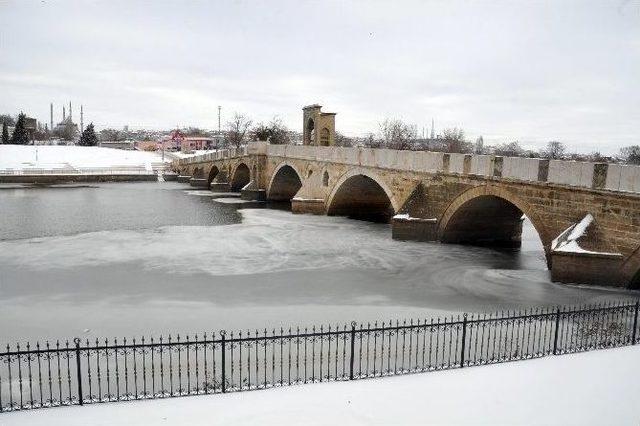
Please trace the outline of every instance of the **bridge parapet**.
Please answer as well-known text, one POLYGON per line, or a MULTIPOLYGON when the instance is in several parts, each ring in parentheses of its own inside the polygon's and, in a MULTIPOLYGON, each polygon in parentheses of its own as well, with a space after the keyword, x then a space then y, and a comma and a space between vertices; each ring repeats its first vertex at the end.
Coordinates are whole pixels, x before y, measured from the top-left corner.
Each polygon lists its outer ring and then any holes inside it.
POLYGON ((536 158, 506 157, 487 155, 462 154, 420 151, 408 151, 366 148, 350 148, 311 146, 268 145, 266 155, 273 156, 367 167, 433 173, 444 173, 483 176, 489 178, 495 178, 581 187, 585 188, 614 191, 640 193, 640 166, 557 160, 536 158))
POLYGON ((624 192, 640 193, 640 166, 531 158, 433 152, 380 149, 357 147, 353 148, 337 147, 286 145, 272 145, 265 142, 253 142, 244 147, 227 149, 177 160, 174 165, 178 168, 193 164, 254 155, 260 155, 377 168, 409 171, 423 173, 444 173, 464 175, 471 175, 520 181, 547 183, 593 189, 624 192))

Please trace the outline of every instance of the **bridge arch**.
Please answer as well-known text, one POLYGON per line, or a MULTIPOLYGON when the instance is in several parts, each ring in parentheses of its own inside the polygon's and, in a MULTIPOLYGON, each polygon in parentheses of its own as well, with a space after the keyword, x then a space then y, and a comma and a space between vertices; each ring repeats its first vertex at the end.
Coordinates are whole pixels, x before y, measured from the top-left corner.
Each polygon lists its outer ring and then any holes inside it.
POLYGON ((381 222, 388 221, 398 210, 400 206, 392 192, 383 180, 374 173, 364 169, 358 168, 349 171, 342 176, 335 185, 328 198, 326 210, 327 215, 336 215, 353 217, 381 222))
POLYGON ((289 201, 292 199, 302 186, 302 176, 295 167, 285 162, 277 167, 274 172, 267 188, 267 199, 277 201, 289 201))
POLYGON ((307 121, 306 126, 306 137, 305 141, 304 141, 306 145, 313 144, 314 144, 315 136, 315 124, 313 118, 310 117, 307 121))
POLYGON ((640 269, 639 269, 632 278, 628 285, 628 286, 630 289, 639 290, 640 288, 640 269))
POLYGON ((627 281, 627 286, 632 289, 640 290, 640 247, 638 247, 624 263, 622 267, 622 275, 627 281))
POLYGON ((531 222, 543 244, 546 258, 549 266, 549 249, 550 243, 543 223, 534 209, 526 202, 511 192, 492 185, 484 185, 467 190, 452 201, 443 214, 439 222, 438 233, 438 238, 441 242, 517 248, 521 246, 522 216, 525 215, 531 222))
POLYGON ((210 170, 208 174, 208 184, 210 185, 215 178, 218 174, 219 172, 219 168, 215 165, 213 165, 210 170))
POLYGON ((241 162, 234 169, 230 183, 231 190, 236 192, 239 191, 249 183, 251 179, 251 172, 249 168, 245 162, 241 162))

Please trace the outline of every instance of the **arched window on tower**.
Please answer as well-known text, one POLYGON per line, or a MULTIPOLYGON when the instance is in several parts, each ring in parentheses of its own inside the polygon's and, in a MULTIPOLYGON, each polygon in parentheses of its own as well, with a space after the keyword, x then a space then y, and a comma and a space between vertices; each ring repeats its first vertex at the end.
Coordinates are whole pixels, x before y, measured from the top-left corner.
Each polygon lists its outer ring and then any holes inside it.
POLYGON ((328 129, 327 128, 323 128, 321 131, 320 136, 320 145, 325 146, 329 146, 330 133, 328 129))
POLYGON ((315 133, 314 128, 315 128, 313 119, 311 118, 310 117, 307 123, 306 130, 307 139, 303 142, 307 145, 314 144, 315 142, 315 133))

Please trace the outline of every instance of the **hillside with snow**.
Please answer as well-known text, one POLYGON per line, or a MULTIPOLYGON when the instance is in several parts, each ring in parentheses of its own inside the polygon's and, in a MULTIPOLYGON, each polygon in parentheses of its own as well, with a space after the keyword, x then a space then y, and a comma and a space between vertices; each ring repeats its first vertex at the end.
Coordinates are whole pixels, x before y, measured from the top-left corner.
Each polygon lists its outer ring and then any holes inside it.
MULTIPOLYGON (((142 168, 149 170, 162 166, 162 159, 160 153, 141 151, 132 151, 109 148, 97 147, 69 146, 35 146, 13 145, 0 145, 0 170, 57 169, 112 168, 142 168)), ((171 158, 165 156, 165 163, 171 162, 171 158)))

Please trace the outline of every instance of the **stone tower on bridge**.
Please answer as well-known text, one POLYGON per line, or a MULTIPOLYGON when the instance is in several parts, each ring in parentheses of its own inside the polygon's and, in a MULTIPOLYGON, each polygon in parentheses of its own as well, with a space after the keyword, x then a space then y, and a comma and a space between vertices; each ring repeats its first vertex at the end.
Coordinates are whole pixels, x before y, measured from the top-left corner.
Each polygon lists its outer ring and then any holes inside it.
POLYGON ((331 146, 335 145, 335 117, 336 113, 321 112, 322 105, 314 104, 303 107, 303 145, 326 146, 331 146))

